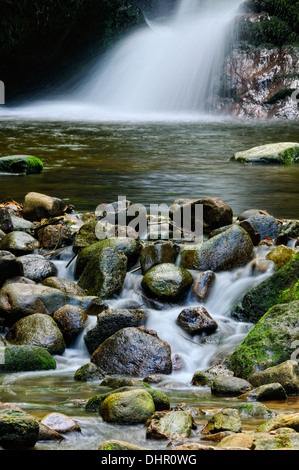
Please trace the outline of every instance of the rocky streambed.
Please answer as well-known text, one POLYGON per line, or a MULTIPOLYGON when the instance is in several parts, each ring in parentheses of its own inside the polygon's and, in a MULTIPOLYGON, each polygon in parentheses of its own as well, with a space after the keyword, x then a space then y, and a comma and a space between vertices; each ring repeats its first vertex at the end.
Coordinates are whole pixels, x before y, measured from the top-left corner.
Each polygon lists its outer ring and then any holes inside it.
MULTIPOLYGON (((73 449, 155 449, 187 450, 216 449, 298 449, 299 387, 298 342, 299 294, 298 288, 299 260, 299 220, 280 220, 263 210, 250 208, 236 217, 225 201, 215 198, 175 200, 168 216, 146 217, 152 232, 160 232, 154 241, 139 235, 131 226, 117 225, 116 235, 98 213, 77 213, 74 207, 57 198, 37 193, 28 193, 23 202, 5 201, 0 205, 0 316, 1 320, 0 377, 0 443, 2 448, 73 449), (175 212, 188 208, 192 212, 198 203, 203 207, 203 237, 192 242, 174 237, 175 229, 186 235, 185 227, 174 226, 175 212), (106 230, 107 238, 98 240, 99 227, 106 230)), ((113 203, 118 222, 133 204, 127 200, 125 206, 113 203)))

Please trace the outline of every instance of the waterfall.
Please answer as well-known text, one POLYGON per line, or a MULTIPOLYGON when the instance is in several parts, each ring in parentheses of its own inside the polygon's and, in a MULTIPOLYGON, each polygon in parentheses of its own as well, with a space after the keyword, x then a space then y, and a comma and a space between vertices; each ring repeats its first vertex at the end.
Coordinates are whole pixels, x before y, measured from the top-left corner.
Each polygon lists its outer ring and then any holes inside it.
POLYGON ((76 90, 68 91, 64 90, 58 96, 31 103, 16 109, 0 110, 0 115, 15 115, 22 118, 28 118, 64 120, 76 119, 85 120, 111 120, 116 121, 125 119, 144 120, 194 119, 205 117, 209 114, 213 116, 225 54, 229 47, 233 22, 242 0, 179 0, 174 8, 169 8, 167 15, 163 9, 163 16, 147 19, 146 26, 130 34, 116 45, 105 57, 100 57, 97 64, 86 71, 86 76, 79 79, 76 90))
POLYGON ((78 93, 78 97, 86 103, 97 104, 105 114, 111 113, 116 116, 122 114, 138 114, 142 115, 157 114, 205 113, 213 110, 213 100, 217 87, 216 79, 222 65, 227 44, 229 27, 241 2, 240 0, 220 1, 180 0, 175 11, 163 22, 148 21, 148 26, 132 34, 123 41, 98 65, 85 85, 78 93))

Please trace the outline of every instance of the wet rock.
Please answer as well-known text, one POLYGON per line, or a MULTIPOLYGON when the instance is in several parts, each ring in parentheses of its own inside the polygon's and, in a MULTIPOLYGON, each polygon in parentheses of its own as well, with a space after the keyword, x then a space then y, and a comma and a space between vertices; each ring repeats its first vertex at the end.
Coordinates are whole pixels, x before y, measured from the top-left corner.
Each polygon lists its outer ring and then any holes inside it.
POLYGON ((147 311, 140 309, 108 309, 97 316, 97 325, 88 330, 84 336, 85 344, 90 354, 91 354, 108 338, 121 329, 129 327, 138 327, 145 324, 147 317, 147 311))
POLYGON ((142 451, 149 450, 149 449, 133 445, 133 444, 117 440, 109 440, 104 442, 103 442, 98 449, 98 450, 103 451, 107 450, 110 451, 142 451))
POLYGON ((264 402, 262 401, 266 401, 287 400, 287 396, 286 392, 282 386, 278 383, 272 383, 270 384, 262 385, 259 387, 255 388, 249 392, 245 394, 239 396, 238 399, 243 400, 247 400, 252 401, 254 400, 264 402))
POLYGON ((259 402, 252 402, 248 403, 245 403, 237 406, 236 408, 238 411, 242 420, 253 418, 262 419, 270 419, 276 415, 276 413, 267 407, 263 404, 259 402))
POLYGON ((215 379, 215 375, 202 371, 196 371, 193 376, 192 378, 191 385, 196 386, 211 386, 213 382, 215 379))
POLYGON ((153 414, 146 424, 146 439, 164 440, 171 439, 186 438, 190 437, 192 431, 195 427, 195 425, 191 414, 185 411, 169 411, 165 412, 157 412, 153 414))
POLYGON ((13 231, 13 225, 12 221, 11 214, 10 210, 7 208, 5 207, 0 209, 0 229, 5 233, 3 234, 7 234, 13 231))
POLYGON ((76 339, 81 332, 83 332, 86 325, 88 319, 88 315, 80 308, 72 305, 65 305, 54 313, 53 318, 63 335, 64 340, 67 347, 69 347, 76 339))
POLYGON ((11 232, 4 237, 0 244, 0 249, 3 250, 9 251, 16 256, 21 256, 25 255, 30 254, 35 250, 40 248, 40 243, 29 234, 25 232, 11 232))
POLYGON ((220 448, 224 449, 239 448, 251 450, 254 450, 256 446, 255 445, 253 438, 244 433, 236 433, 236 434, 225 437, 218 445, 217 447, 220 448))
POLYGON ((209 292, 215 281, 216 277, 215 273, 212 271, 206 271, 199 274, 192 287, 192 292, 199 300, 204 301, 206 298, 209 292))
POLYGON ((33 417, 21 410, 11 409, 2 409, 0 412, 0 445, 5 449, 28 449, 34 447, 38 440, 39 432, 39 424, 33 417))
POLYGON ((42 314, 33 314, 20 320, 12 326, 6 336, 6 339, 9 344, 18 345, 32 345, 39 346, 48 351, 51 355, 62 354, 66 348, 63 336, 56 323, 50 316, 42 314))
POLYGON ((90 361, 102 368, 107 374, 122 374, 130 376, 143 376, 157 373, 170 374, 172 370, 171 353, 170 346, 155 335, 149 333, 138 328, 126 328, 119 331, 106 340, 99 347, 93 354, 90 361))
POLYGON ((258 386, 274 383, 280 383, 288 395, 295 395, 299 394, 299 367, 298 362, 291 360, 286 361, 273 367, 270 367, 263 371, 254 374, 249 377, 248 380, 252 385, 254 387, 260 387, 258 386))
POLYGON ((78 281, 78 285, 86 291, 90 295, 98 296, 103 299, 108 299, 121 292, 125 278, 127 269, 127 257, 121 252, 109 247, 107 247, 96 253, 88 263, 78 281))
POLYGON ((88 263, 90 262, 94 255, 100 252, 105 248, 111 248, 123 253, 128 259, 127 264, 128 268, 132 266, 137 262, 141 248, 140 242, 131 238, 113 238, 99 241, 88 246, 82 249, 78 255, 76 260, 75 273, 75 278, 77 279, 80 277, 88 263))
POLYGON ((189 290, 193 282, 193 278, 189 271, 177 265, 169 263, 166 263, 155 266, 148 271, 143 278, 141 285, 145 292, 147 294, 151 297, 164 301, 174 302, 185 296, 189 290))
POLYGON ((295 143, 281 142, 283 143, 268 144, 252 148, 252 149, 237 153, 232 157, 231 161, 235 161, 243 163, 258 164, 267 164, 282 165, 286 164, 295 163, 299 160, 299 143, 295 143))
POLYGON ((22 276, 16 276, 18 277, 11 278, 4 282, 3 287, 12 284, 26 284, 33 285, 37 284, 33 281, 22 276))
POLYGON ((290 221, 281 231, 276 240, 276 244, 279 245, 281 244, 286 245, 290 240, 295 239, 299 236, 299 221, 297 220, 293 220, 295 221, 290 221))
POLYGON ((275 270, 279 269, 285 265, 293 258, 296 253, 297 252, 293 249, 282 245, 276 247, 268 254, 266 258, 271 261, 275 264, 275 270))
POLYGON ((72 244, 74 236, 71 227, 60 225, 61 226, 53 225, 47 225, 47 226, 38 230, 37 235, 41 246, 45 249, 58 249, 72 244))
POLYGON ((299 329, 298 325, 299 305, 299 301, 295 301, 290 303, 275 306, 269 310, 266 314, 249 333, 240 345, 230 357, 228 361, 229 368, 234 371, 235 375, 246 379, 253 374, 287 361, 292 353, 292 343, 297 340, 299 329))
POLYGON ((43 194, 38 193, 34 192, 29 192, 25 197, 23 209, 23 215, 24 219, 32 221, 39 221, 44 218, 49 219, 53 217, 58 217, 64 215, 68 208, 65 202, 60 199, 43 194))
POLYGON ((235 307, 232 311, 232 316, 240 320, 255 323, 261 319, 266 314, 269 309, 275 305, 290 302, 299 298, 298 280, 299 276, 299 254, 297 253, 287 264, 278 270, 268 278, 257 286, 248 291, 243 298, 238 306, 235 307))
POLYGON ((177 321, 178 325, 188 333, 188 334, 193 335, 205 333, 210 333, 215 331, 218 327, 218 325, 214 319, 210 315, 207 310, 203 307, 190 307, 183 310, 179 315, 177 321))
POLYGON ((267 433, 256 433, 254 437, 255 447, 255 451, 261 450, 266 451, 270 451, 299 450, 299 434, 295 432, 289 432, 281 435, 278 431, 271 431, 271 434, 267 433))
POLYGON ((39 434, 38 441, 61 441, 65 439, 65 437, 61 434, 50 428, 42 424, 39 424, 39 434))
POLYGON ((201 204, 203 207, 203 229, 204 233, 208 234, 212 231, 218 228, 225 226, 231 225, 233 222, 233 212, 231 207, 230 207, 219 198, 203 198, 198 201, 198 204, 201 204))
POLYGON ((6 251, 0 251, 0 287, 2 287, 4 283, 8 280, 17 276, 23 276, 24 272, 23 271, 23 266, 21 262, 11 253, 6 251))
POLYGON ((104 375, 103 371, 93 363, 88 363, 77 370, 74 375, 74 380, 83 382, 96 381, 102 379, 103 379, 104 375))
POLYGON ((105 399, 100 408, 100 414, 105 422, 121 424, 136 424, 145 423, 155 411, 154 403, 150 394, 145 390, 138 389, 121 393, 114 393, 105 399))
POLYGON ((43 169, 43 165, 42 161, 38 158, 33 156, 25 155, 14 155, 12 156, 6 156, 0 158, 0 172, 10 173, 17 174, 26 174, 28 175, 33 174, 37 174, 41 173, 43 169))
POLYGON ((245 264, 250 260, 254 247, 251 239, 247 232, 237 225, 231 226, 231 228, 201 244, 183 248, 181 256, 181 266, 187 269, 199 270, 200 271, 212 270, 213 272, 217 272, 227 270, 232 270, 245 264))
POLYGON ((34 224, 22 218, 22 217, 11 215, 11 219, 13 228, 13 231, 17 231, 30 232, 35 227, 34 224))
POLYGON ((150 387, 141 380, 135 378, 129 377, 107 377, 102 381, 100 385, 104 387, 107 387, 114 390, 118 389, 122 387, 129 387, 142 388, 145 386, 147 390, 150 387))
POLYGON ((53 277, 47 277, 42 283, 42 285, 48 287, 60 290, 60 291, 72 296, 85 296, 86 294, 87 293, 74 282, 66 279, 59 278, 55 276, 51 276, 53 277))
POLYGON ((261 241, 265 239, 271 239, 275 240, 279 234, 281 229, 281 223, 274 217, 270 215, 261 213, 252 216, 245 220, 240 222, 239 225, 247 231, 250 235, 252 239, 254 244, 257 245, 261 241))
POLYGON ((74 431, 79 432, 81 431, 80 427, 76 421, 70 417, 64 414, 55 412, 56 413, 50 413, 41 419, 40 423, 45 426, 61 434, 69 433, 74 431))
POLYGON ((41 285, 12 283, 5 286, 0 289, 0 317, 4 318, 7 325, 11 325, 23 317, 37 313, 41 313, 49 315, 53 315, 59 308, 67 304, 78 306, 88 313, 95 302, 99 308, 98 298, 91 296, 71 296, 59 290, 41 285))
POLYGON ((79 253, 82 249, 92 244, 96 244, 99 240, 95 232, 98 221, 96 220, 91 220, 91 221, 84 223, 80 228, 77 235, 73 245, 73 249, 75 253, 79 253))
POLYGON ((45 349, 38 346, 31 345, 13 346, 9 345, 5 347, 4 359, 5 359, 4 364, 0 364, 0 371, 8 373, 22 372, 35 371, 43 371, 56 369, 56 361, 49 352, 45 349))
POLYGON ((202 434, 209 434, 209 433, 213 434, 226 431, 230 431, 236 433, 240 433, 242 429, 242 425, 240 416, 237 410, 229 408, 226 408, 218 412, 212 416, 212 417, 204 427, 202 431, 201 430, 202 434))
POLYGON ((211 394, 218 396, 238 396, 245 393, 249 392, 253 388, 251 384, 247 381, 243 379, 236 377, 227 377, 217 377, 213 382, 211 388, 211 394))
POLYGON ((276 430, 280 428, 289 428, 293 429, 297 432, 299 432, 299 413, 292 413, 294 414, 289 414, 278 418, 278 419, 272 427, 271 426, 270 432, 276 430))
POLYGON ((180 370, 184 367, 185 363, 183 359, 179 354, 175 354, 172 359, 173 368, 174 372, 176 370, 180 370))
POLYGON ((140 261, 142 273, 144 275, 153 267, 159 264, 170 263, 175 263, 178 255, 177 251, 175 247, 172 242, 166 241, 158 241, 153 243, 145 245, 142 249, 140 255, 140 261))
POLYGON ((154 374, 146 376, 143 380, 144 382, 150 384, 158 384, 162 382, 163 381, 163 377, 159 375, 155 374, 154 374))
POLYGON ((23 267, 24 277, 33 281, 39 283, 43 281, 47 278, 51 276, 55 276, 57 273, 57 269, 56 265, 52 262, 46 259, 40 255, 31 254, 19 257, 18 260, 22 263, 23 267))

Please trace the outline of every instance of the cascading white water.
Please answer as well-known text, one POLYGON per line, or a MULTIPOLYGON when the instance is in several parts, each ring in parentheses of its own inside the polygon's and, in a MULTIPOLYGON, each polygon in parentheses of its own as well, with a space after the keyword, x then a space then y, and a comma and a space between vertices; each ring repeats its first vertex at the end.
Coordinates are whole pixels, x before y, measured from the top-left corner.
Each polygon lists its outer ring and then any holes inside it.
POLYGON ((159 113, 170 114, 211 111, 213 95, 215 85, 214 81, 223 61, 228 35, 228 26, 236 13, 236 8, 241 2, 237 0, 224 1, 210 0, 209 2, 197 0, 180 0, 177 10, 164 24, 149 21, 149 26, 131 35, 116 48, 105 61, 101 62, 89 80, 84 90, 79 93, 84 100, 100 106, 104 112, 118 114, 138 114, 159 113))
POLYGON ((32 103, 16 109, 0 109, 0 115, 15 114, 23 118, 116 120, 131 119, 174 119, 197 118, 207 114, 214 110, 214 100, 224 55, 230 41, 230 35, 233 19, 242 0, 179 0, 175 12, 169 12, 167 18, 148 20, 148 25, 130 35, 113 48, 105 58, 101 58, 93 70, 88 70, 86 77, 78 83, 77 89, 69 93, 65 91, 56 98, 32 103))

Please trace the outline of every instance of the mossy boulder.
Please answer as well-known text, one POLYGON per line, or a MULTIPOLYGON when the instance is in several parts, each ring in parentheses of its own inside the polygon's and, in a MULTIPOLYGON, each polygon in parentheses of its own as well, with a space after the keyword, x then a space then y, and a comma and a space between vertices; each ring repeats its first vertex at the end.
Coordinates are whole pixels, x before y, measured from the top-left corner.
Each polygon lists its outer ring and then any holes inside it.
POLYGON ((186 296, 193 282, 193 278, 190 272, 184 268, 171 263, 164 263, 153 267, 144 276, 141 284, 144 291, 151 297, 164 301, 176 302, 186 296))
POLYGON ((283 143, 268 144, 252 148, 252 149, 241 152, 236 153, 231 159, 231 161, 235 161, 243 163, 256 164, 263 164, 284 165, 299 162, 299 143, 289 142, 281 142, 283 143))
POLYGON ((104 341, 91 356, 91 361, 101 368, 108 374, 123 375, 139 377, 157 373, 170 374, 172 371, 171 348, 168 344, 160 339, 155 332, 150 331, 139 328, 131 327, 120 330, 104 341))
POLYGON ((88 363, 78 368, 80 369, 77 369, 74 375, 74 380, 83 382, 96 381, 103 379, 104 375, 103 371, 94 364, 90 363, 88 363))
POLYGON ((124 424, 136 424, 145 423, 152 415, 155 411, 154 403, 150 394, 146 390, 138 389, 120 393, 114 393, 105 399, 100 408, 100 414, 104 421, 111 423, 124 424))
POLYGON ((100 251, 104 248, 109 247, 121 252, 126 255, 127 259, 127 267, 129 268, 134 265, 137 261, 141 250, 141 245, 140 241, 129 237, 119 237, 106 239, 99 241, 88 246, 81 250, 76 260, 75 273, 75 278, 79 278, 83 272, 86 266, 96 253, 100 251))
POLYGON ((254 247, 250 236, 245 230, 237 225, 233 226, 216 236, 201 244, 183 248, 181 255, 181 266, 187 269, 203 271, 209 270, 216 272, 227 270, 231 270, 244 265, 250 260, 254 247))
POLYGON ((25 232, 11 232, 4 237, 0 243, 0 250, 8 251, 12 253, 16 256, 21 256, 25 255, 30 254, 35 250, 39 249, 40 245, 38 241, 29 234, 25 232))
POLYGON ((261 319, 249 333, 244 340, 231 356, 228 361, 229 368, 234 371, 235 375, 246 379, 252 374, 277 365, 288 360, 293 352, 292 343, 299 340, 299 301, 295 301, 287 304, 277 305, 271 308, 261 319))
POLYGON ((43 165, 42 161, 38 158, 33 156, 25 155, 16 155, 12 156, 6 156, 0 158, 0 172, 18 174, 24 174, 28 175, 41 173, 43 170, 43 165))
POLYGON ((277 401, 279 400, 286 401, 288 397, 286 392, 280 383, 269 383, 271 384, 262 385, 238 397, 239 400, 254 401, 262 402, 267 401, 277 401))
POLYGON ((146 438, 149 439, 162 440, 173 439, 186 438, 190 437, 191 433, 194 428, 194 422, 191 414, 186 411, 168 411, 166 412, 157 412, 153 414, 146 424, 146 438))
POLYGON ((252 323, 255 323, 261 319, 272 306, 279 304, 287 303, 295 300, 299 300, 299 253, 296 253, 286 265, 279 269, 273 274, 257 286, 249 290, 245 295, 241 301, 240 304, 233 308, 232 312, 232 316, 244 321, 252 323))
POLYGON ((39 424, 34 418, 21 410, 13 409, 0 409, 0 445, 5 449, 25 449, 34 447, 39 438, 39 424))
POLYGON ((105 247, 96 253, 88 263, 85 268, 78 282, 79 287, 80 287, 86 291, 88 295, 99 297, 103 299, 108 299, 121 292, 126 275, 127 267, 127 256, 122 252, 110 247, 105 247))
POLYGON ((254 402, 250 403, 243 403, 237 406, 236 408, 239 413, 242 420, 254 418, 259 419, 267 419, 267 420, 272 418, 277 415, 276 414, 273 410, 270 409, 262 403, 258 402, 254 402))
POLYGON ((50 316, 43 314, 33 314, 20 320, 11 327, 5 338, 9 344, 18 345, 32 345, 39 346, 47 350, 51 355, 58 354, 58 355, 63 353, 66 347, 63 336, 57 324, 50 316))
POLYGON ((281 384, 285 391, 290 395, 299 394, 299 365, 297 361, 289 360, 276 366, 270 367, 260 372, 254 374, 249 377, 248 380, 254 387, 258 387, 266 384, 277 383, 281 384))
POLYGON ((75 253, 78 253, 83 249, 89 246, 90 245, 97 243, 99 240, 96 234, 96 228, 98 221, 96 220, 90 220, 82 225, 80 228, 73 245, 73 249, 75 253))
POLYGON ((236 433, 240 433, 242 430, 242 424, 239 412, 235 409, 229 408, 224 408, 224 409, 216 413, 212 416, 208 422, 204 427, 201 434, 213 434, 226 431, 230 431, 236 433))
POLYGON ((296 252, 293 248, 287 247, 283 245, 279 245, 272 250, 271 251, 267 256, 266 258, 274 263, 276 271, 285 265, 293 258, 296 253, 296 252))
POLYGON ((39 371, 52 370, 56 369, 56 361, 49 352, 45 349, 38 346, 27 345, 17 346, 12 346, 10 345, 4 348, 4 364, 0 364, 0 371, 8 373, 16 372, 39 371))

